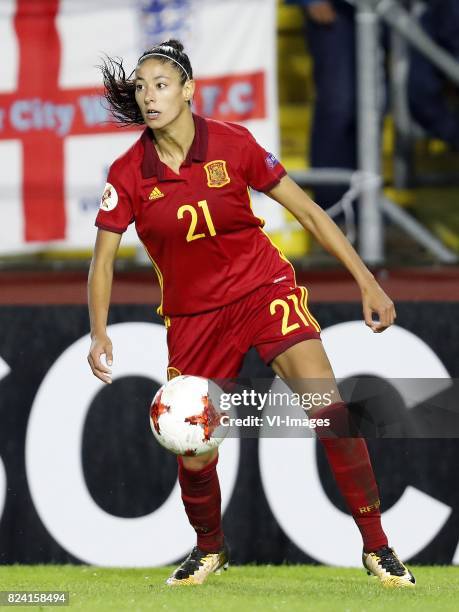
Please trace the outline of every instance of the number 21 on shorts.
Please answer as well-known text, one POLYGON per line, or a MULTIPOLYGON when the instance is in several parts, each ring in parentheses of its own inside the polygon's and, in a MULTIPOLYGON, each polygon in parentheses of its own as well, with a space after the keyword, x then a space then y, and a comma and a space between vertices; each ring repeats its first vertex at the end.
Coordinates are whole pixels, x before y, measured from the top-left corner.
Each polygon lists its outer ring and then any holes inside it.
POLYGON ((300 297, 297 292, 287 295, 285 299, 277 298, 272 301, 269 306, 271 315, 275 316, 278 310, 282 310, 282 335, 286 335, 296 330, 302 325, 306 327, 312 326, 317 332, 320 332, 320 327, 318 323, 311 314, 307 306, 307 291, 305 287, 299 287, 300 297))

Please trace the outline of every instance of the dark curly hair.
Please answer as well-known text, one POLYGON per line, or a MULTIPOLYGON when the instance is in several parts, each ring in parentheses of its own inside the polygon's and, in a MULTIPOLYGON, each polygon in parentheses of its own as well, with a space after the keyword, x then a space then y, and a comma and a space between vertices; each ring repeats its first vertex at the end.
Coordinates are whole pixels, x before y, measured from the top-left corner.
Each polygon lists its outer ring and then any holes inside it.
MULTIPOLYGON (((134 71, 127 75, 121 58, 112 58, 107 56, 100 67, 102 74, 105 91, 104 95, 109 105, 109 109, 116 121, 125 126, 132 125, 140 125, 144 123, 142 115, 135 99, 135 86, 134 71)), ((180 81, 182 85, 189 79, 193 79, 193 73, 190 61, 181 42, 174 39, 170 39, 145 51, 140 57, 137 66, 150 55, 162 63, 168 63, 175 68, 180 75, 180 81)))

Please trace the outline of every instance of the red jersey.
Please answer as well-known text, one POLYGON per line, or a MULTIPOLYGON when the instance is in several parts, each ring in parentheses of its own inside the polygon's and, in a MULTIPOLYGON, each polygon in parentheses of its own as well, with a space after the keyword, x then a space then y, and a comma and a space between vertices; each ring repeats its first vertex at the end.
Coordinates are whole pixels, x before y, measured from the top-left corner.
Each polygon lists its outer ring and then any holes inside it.
POLYGON ((101 229, 122 234, 132 221, 157 273, 162 291, 162 302, 158 310, 161 315, 177 316, 209 311, 231 303, 261 286, 281 282, 295 286, 294 269, 261 229, 265 223, 252 212, 249 187, 264 192, 271 190, 286 173, 281 164, 258 144, 248 130, 239 125, 208 120, 195 115, 195 138, 178 175, 160 161, 153 142, 151 131, 147 128, 137 142, 111 165, 96 224, 101 229))

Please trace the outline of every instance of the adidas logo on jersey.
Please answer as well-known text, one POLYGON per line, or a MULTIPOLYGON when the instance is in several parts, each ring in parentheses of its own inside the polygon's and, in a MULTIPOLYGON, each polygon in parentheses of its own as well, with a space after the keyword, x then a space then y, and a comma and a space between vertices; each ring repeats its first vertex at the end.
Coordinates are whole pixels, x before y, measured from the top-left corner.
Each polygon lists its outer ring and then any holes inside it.
POLYGON ((158 199, 162 197, 164 197, 164 195, 161 191, 157 186, 155 186, 149 195, 149 200, 153 200, 158 199))

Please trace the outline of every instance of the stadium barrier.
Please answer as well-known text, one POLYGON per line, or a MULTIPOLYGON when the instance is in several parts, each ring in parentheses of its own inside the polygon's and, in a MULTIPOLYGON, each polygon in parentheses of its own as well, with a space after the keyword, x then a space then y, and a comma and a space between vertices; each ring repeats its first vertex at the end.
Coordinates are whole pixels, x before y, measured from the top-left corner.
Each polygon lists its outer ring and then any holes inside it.
MULTIPOLYGON (((90 563, 105 566, 152 566, 175 562, 193 545, 194 535, 182 512, 174 459, 152 439, 148 423, 148 407, 156 389, 165 381, 167 355, 164 328, 150 306, 114 304, 111 311, 110 330, 115 349, 114 383, 106 388, 92 376, 85 360, 89 345, 87 313, 85 305, 2 305, 0 311, 0 563, 90 563)), ((313 440, 266 439, 228 439, 222 444, 220 464, 225 529, 237 563, 321 562, 342 565, 359 565, 360 538, 345 512, 321 451, 313 440)), ((415 563, 440 564, 459 563, 459 494, 453 469, 459 458, 458 439, 369 439, 369 443, 383 498, 383 522, 399 554, 415 563)), ((324 341, 338 377, 367 373, 380 379, 411 377, 438 378, 459 377, 457 357, 458 329, 451 325, 457 313, 458 302, 399 302, 397 326, 379 337, 371 334, 361 322, 361 305, 355 302, 322 302, 312 308, 322 326, 324 341)), ((272 373, 252 351, 245 360, 242 377, 272 378, 272 373)))

